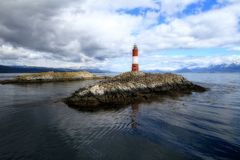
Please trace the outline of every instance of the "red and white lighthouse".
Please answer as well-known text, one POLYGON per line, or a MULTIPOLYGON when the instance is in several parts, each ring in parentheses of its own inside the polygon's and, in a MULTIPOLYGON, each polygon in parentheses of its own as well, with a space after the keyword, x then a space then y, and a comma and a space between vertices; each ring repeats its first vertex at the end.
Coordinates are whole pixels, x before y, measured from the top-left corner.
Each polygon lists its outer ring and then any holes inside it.
POLYGON ((138 56, 138 50, 137 45, 134 45, 132 52, 132 72, 138 72, 139 71, 138 56))

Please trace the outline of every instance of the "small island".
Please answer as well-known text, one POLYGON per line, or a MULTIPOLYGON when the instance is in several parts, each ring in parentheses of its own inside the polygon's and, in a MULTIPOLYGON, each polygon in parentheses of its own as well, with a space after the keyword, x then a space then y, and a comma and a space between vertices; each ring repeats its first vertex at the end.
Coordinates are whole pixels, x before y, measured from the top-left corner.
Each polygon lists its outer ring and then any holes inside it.
POLYGON ((124 105, 142 101, 147 101, 157 97, 161 95, 167 95, 171 94, 178 93, 188 94, 194 92, 203 92, 207 90, 207 89, 201 86, 194 84, 186 79, 182 76, 174 74, 169 73, 163 74, 156 74, 140 72, 127 72, 116 76, 99 82, 91 86, 84 88, 80 89, 74 93, 69 97, 65 99, 65 103, 72 107, 76 107, 80 109, 91 109, 95 108, 97 109, 108 106, 113 106, 124 105))
POLYGON ((96 76, 95 74, 84 71, 80 71, 82 72, 46 72, 30 74, 23 75, 17 76, 17 77, 13 79, 0 81, 0 84, 15 84, 32 83, 37 83, 52 82, 56 82, 73 81, 82 80, 101 79, 106 77, 104 77, 96 76))

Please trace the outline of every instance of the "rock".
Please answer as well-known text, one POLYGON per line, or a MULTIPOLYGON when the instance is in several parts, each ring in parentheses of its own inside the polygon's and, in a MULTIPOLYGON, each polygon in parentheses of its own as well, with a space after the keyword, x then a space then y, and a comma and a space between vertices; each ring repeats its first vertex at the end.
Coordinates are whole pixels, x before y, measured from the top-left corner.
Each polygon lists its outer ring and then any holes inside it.
POLYGON ((10 80, 5 80, 0 82, 1 84, 18 83, 34 83, 53 82, 69 81, 84 80, 97 79, 106 78, 104 77, 99 77, 94 74, 87 72, 84 71, 80 72, 46 72, 30 74, 18 76, 14 79, 10 80))
POLYGON ((130 104, 136 101, 142 101, 149 100, 154 97, 161 95, 176 93, 180 93, 203 92, 207 90, 207 89, 198 85, 196 85, 187 80, 183 77, 179 75, 173 74, 153 74, 141 72, 128 72, 119 75, 99 82, 89 87, 79 89, 79 90, 73 93, 71 97, 65 99, 65 101, 69 106, 81 108, 86 108, 117 105, 130 104))

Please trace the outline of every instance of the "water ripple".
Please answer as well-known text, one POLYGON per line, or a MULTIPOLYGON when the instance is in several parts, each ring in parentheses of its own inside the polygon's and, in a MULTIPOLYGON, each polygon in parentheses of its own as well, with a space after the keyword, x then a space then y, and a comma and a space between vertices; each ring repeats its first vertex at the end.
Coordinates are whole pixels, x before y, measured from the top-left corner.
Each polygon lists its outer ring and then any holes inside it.
POLYGON ((8 85, 0 86, 0 145, 0 159, 100 159, 211 159, 237 159, 240 154, 240 94, 239 75, 232 75, 224 76, 220 74, 186 74, 187 78, 209 88, 208 92, 182 96, 178 97, 161 97, 161 101, 148 103, 133 104, 116 110, 104 110, 96 112, 82 112, 68 107, 59 100, 69 95, 77 89, 95 83, 95 81, 76 82, 68 83, 53 83, 38 85, 8 85))

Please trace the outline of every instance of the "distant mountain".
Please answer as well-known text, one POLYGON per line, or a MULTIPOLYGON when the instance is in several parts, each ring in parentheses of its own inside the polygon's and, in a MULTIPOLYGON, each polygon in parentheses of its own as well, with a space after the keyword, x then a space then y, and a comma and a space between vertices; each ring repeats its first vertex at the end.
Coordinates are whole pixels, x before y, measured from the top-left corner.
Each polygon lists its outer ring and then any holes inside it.
POLYGON ((29 73, 46 72, 50 71, 59 72, 64 72, 69 71, 67 72, 73 71, 71 72, 82 71, 87 71, 93 73, 106 73, 111 71, 102 70, 95 68, 83 68, 77 69, 61 68, 51 68, 43 67, 27 66, 8 66, 0 65, 0 73, 29 73))
POLYGON ((189 69, 191 68, 185 68, 174 71, 176 72, 180 72, 184 73, 193 72, 199 72, 216 73, 220 72, 223 73, 227 73, 227 72, 229 73, 240 72, 240 64, 222 64, 218 65, 212 65, 208 67, 204 67, 200 68, 202 67, 193 68, 189 69))
POLYGON ((212 65, 208 67, 204 67, 188 68, 184 68, 173 71, 166 71, 155 69, 157 70, 144 70, 145 72, 156 73, 165 73, 169 72, 178 73, 235 73, 239 72, 240 74, 240 64, 236 64, 232 63, 234 64, 226 64, 216 65, 212 65))
POLYGON ((161 70, 156 69, 154 70, 143 70, 143 72, 154 73, 165 73, 167 71, 163 71, 161 70))
POLYGON ((78 70, 75 71, 87 71, 91 73, 111 73, 111 71, 98 69, 96 68, 82 68, 78 70))
MULTIPOLYGON (((93 73, 109 73, 110 71, 98 69, 99 68, 82 68, 78 69, 62 68, 49 68, 45 67, 25 66, 8 66, 0 65, 0 73, 29 73, 46 72, 51 71, 60 72, 73 71, 71 72, 82 71, 87 71, 93 73)), ((144 70, 144 72, 159 73, 173 72, 178 73, 214 73, 218 72, 227 73, 227 72, 232 73, 240 72, 240 64, 222 64, 220 65, 212 65, 208 67, 204 67, 188 68, 183 68, 178 70, 172 71, 166 71, 155 69, 157 70, 144 70)))

